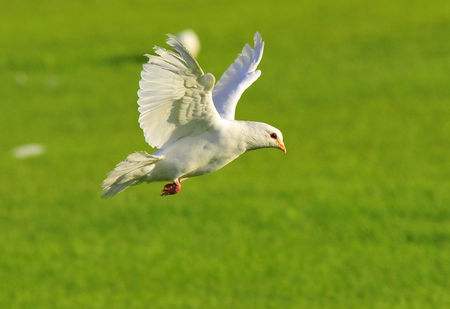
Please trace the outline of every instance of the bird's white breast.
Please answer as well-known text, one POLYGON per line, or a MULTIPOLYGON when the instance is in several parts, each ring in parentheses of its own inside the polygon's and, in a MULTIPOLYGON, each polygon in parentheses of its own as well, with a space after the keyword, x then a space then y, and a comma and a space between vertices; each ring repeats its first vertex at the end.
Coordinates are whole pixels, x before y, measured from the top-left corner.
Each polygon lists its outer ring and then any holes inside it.
POLYGON ((152 172, 149 176, 149 180, 171 180, 182 177, 192 177, 215 171, 221 168, 235 159, 245 151, 236 135, 238 133, 226 124, 207 131, 199 135, 184 137, 158 151, 155 155, 160 155, 164 156, 164 160, 159 161, 152 172))

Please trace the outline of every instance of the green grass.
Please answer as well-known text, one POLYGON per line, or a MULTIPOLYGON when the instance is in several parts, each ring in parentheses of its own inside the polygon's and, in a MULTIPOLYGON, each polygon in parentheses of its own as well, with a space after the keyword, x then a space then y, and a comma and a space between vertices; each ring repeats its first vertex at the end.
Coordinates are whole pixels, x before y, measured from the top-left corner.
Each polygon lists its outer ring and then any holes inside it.
POLYGON ((0 249, 0 307, 57 308, 71 307, 222 308, 450 308, 450 7, 448 1, 386 1, 360 1, 224 2, 182 1, 114 1, 12 1, 2 4, 0 42, 0 249), (163 44, 165 34, 186 28, 197 30, 203 47, 198 61, 218 78, 257 29, 266 41, 261 78, 245 94, 238 108, 238 118, 264 121, 282 128, 289 154, 266 150, 251 152, 215 174, 188 180, 179 196, 159 198, 161 183, 133 187, 111 200, 100 199, 100 184, 107 172, 130 152, 149 149, 137 124, 136 93, 142 56, 155 44, 163 44), (48 152, 43 156, 21 161, 12 158, 10 148, 30 141, 46 144, 48 152))

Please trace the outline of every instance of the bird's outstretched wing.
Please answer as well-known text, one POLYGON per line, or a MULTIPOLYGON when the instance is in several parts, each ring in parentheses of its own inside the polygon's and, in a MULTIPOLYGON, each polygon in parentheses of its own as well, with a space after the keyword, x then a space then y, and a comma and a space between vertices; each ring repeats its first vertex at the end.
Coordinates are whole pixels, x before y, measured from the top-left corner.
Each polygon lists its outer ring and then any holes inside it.
POLYGON ((236 106, 243 92, 258 79, 261 74, 261 71, 256 69, 262 58, 264 47, 264 43, 259 33, 257 31, 254 36, 254 46, 253 48, 246 44, 241 53, 236 59, 233 64, 231 64, 221 77, 213 91, 213 100, 217 110, 223 119, 234 119, 236 106))
POLYGON ((220 116, 217 112, 212 101, 212 90, 215 80, 213 75, 209 73, 205 74, 197 62, 183 45, 173 35, 168 35, 167 44, 172 47, 173 51, 159 47, 155 47, 155 55, 148 55, 148 62, 144 64, 139 84, 138 101, 140 117, 139 123, 144 132, 146 142, 155 148, 160 148, 165 144, 185 136, 197 134, 206 130, 216 121, 220 121, 220 116))

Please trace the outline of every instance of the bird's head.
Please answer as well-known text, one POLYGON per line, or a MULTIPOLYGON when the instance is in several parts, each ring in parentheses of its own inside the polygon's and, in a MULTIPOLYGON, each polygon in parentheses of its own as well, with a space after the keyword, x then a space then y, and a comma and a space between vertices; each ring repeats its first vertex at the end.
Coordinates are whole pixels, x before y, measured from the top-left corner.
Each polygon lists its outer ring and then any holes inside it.
POLYGON ((260 148, 276 148, 282 150, 285 154, 287 151, 283 140, 283 136, 280 130, 270 125, 264 123, 256 122, 252 122, 248 124, 251 128, 251 137, 248 143, 248 150, 260 148))
POLYGON ((272 147, 277 148, 281 150, 286 154, 287 153, 287 149, 286 148, 283 140, 283 136, 280 130, 276 128, 272 127, 271 133, 269 135, 272 147))

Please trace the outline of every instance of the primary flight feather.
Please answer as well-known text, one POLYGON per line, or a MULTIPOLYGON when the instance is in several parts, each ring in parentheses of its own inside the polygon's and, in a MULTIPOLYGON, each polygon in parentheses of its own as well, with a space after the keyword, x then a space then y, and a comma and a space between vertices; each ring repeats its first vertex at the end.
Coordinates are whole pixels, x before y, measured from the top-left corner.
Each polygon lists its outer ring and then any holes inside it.
POLYGON ((102 184, 104 197, 110 197, 130 186, 143 182, 168 181, 160 195, 170 195, 181 191, 181 180, 218 170, 247 151, 267 147, 278 148, 286 152, 282 134, 279 130, 265 123, 234 120, 236 105, 243 93, 261 74, 257 67, 262 58, 264 43, 259 33, 255 33, 253 48, 246 44, 241 53, 225 72, 216 86, 214 76, 210 73, 205 73, 186 47, 175 36, 169 35, 167 42, 171 50, 155 46, 155 55, 148 55, 148 62, 144 64, 139 85, 138 97, 139 123, 144 133, 146 142, 158 150, 152 155, 145 152, 132 153, 112 170, 102 184))

